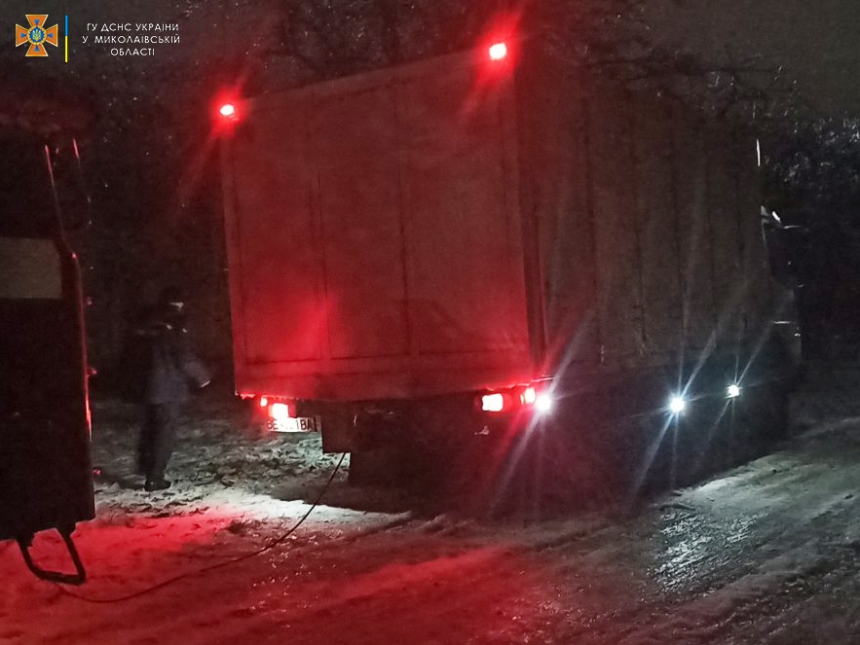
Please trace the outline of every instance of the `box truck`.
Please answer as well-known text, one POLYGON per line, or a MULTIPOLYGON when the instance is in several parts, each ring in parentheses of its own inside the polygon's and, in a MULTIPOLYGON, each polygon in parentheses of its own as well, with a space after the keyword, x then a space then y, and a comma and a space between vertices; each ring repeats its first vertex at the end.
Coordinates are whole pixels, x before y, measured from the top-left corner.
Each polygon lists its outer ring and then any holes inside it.
POLYGON ((759 215, 756 139, 747 132, 707 118, 646 88, 623 87, 522 44, 499 42, 490 47, 222 104, 216 116, 222 123, 222 168, 236 392, 268 414, 273 429, 321 431, 325 450, 351 452, 351 474, 356 480, 415 475, 420 464, 448 465, 466 460, 472 472, 500 472, 538 427, 553 425, 566 437, 600 436, 620 457, 586 468, 582 459, 561 469, 581 472, 576 481, 606 479, 610 468, 630 471, 631 454, 654 461, 667 434, 709 436, 710 449, 699 442, 687 471, 703 472, 718 463, 714 446, 781 422, 788 362, 778 331, 791 343, 797 331, 790 325, 777 326, 781 298, 771 279, 759 215))

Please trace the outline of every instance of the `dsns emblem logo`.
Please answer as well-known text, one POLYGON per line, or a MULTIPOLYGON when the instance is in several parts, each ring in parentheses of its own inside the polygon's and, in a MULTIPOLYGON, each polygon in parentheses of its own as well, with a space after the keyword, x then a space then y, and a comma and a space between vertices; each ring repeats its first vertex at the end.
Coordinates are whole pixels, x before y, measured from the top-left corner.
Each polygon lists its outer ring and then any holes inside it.
POLYGON ((47 14, 43 15, 27 14, 26 17, 29 23, 29 27, 24 27, 16 24, 16 34, 15 42, 17 47, 26 44, 30 44, 26 56, 28 57, 48 57, 46 43, 56 47, 58 46, 58 24, 46 29, 45 24, 48 18, 47 14))

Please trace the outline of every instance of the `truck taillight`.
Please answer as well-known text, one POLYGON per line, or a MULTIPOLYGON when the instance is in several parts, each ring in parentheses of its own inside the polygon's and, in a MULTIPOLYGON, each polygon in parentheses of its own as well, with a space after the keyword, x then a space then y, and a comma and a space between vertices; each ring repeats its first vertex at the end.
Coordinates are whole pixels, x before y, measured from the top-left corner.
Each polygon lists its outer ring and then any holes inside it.
POLYGON ((488 49, 488 54, 490 59, 494 61, 499 61, 503 59, 507 56, 508 50, 507 45, 503 42, 498 42, 491 45, 488 49))
POLYGON ((553 400, 548 391, 539 391, 535 386, 529 386, 524 389, 519 397, 524 406, 533 406, 536 411, 540 413, 545 413, 550 411, 553 406, 553 400))
POLYGON ((236 114, 236 106, 232 103, 223 103, 219 109, 220 116, 226 119, 231 119, 235 118, 236 114))
POLYGON ((527 387, 523 392, 521 396, 522 403, 526 405, 531 405, 535 403, 537 399, 537 395, 536 391, 534 387, 527 387))
POLYGON ((276 399, 269 395, 262 395, 257 399, 256 404, 259 416, 273 422, 277 422, 284 419, 291 419, 296 417, 296 407, 295 402, 276 399))
POLYGON ((273 403, 269 408, 269 415, 273 421, 277 422, 286 420, 295 416, 291 412, 289 405, 285 403, 273 403))
POLYGON ((481 407, 482 411, 491 412, 501 412, 505 410, 505 396, 501 393, 483 395, 481 401, 481 407))
POLYGON ((485 394, 480 397, 480 409, 484 412, 498 413, 502 412, 506 413, 525 408, 529 408, 538 414, 544 414, 550 412, 553 407, 553 399, 544 382, 536 385, 514 387, 505 391, 485 394))

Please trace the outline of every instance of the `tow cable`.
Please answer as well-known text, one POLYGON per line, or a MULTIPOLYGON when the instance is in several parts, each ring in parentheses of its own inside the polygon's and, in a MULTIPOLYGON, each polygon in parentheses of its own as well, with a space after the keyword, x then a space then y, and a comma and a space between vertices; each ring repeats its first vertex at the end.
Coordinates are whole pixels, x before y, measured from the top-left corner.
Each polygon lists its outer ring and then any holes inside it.
POLYGON ((303 524, 320 503, 323 497, 330 487, 345 458, 346 453, 342 453, 340 458, 326 483, 310 507, 298 521, 286 531, 260 548, 249 553, 191 571, 180 574, 157 584, 129 594, 112 598, 93 598, 75 593, 65 588, 62 584, 71 584, 63 578, 55 579, 44 578, 54 583, 61 593, 81 601, 94 604, 110 604, 128 601, 155 592, 191 576, 199 575, 259 556, 273 549, 281 544, 303 524))

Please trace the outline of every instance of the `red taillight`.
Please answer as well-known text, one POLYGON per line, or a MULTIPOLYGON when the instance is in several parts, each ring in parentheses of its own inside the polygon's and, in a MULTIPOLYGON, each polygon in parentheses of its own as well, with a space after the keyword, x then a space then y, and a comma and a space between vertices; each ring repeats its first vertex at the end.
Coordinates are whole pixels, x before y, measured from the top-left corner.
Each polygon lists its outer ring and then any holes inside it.
POLYGON ((507 46, 504 42, 499 42, 491 45, 488 50, 488 54, 490 59, 494 61, 499 61, 503 59, 507 56, 508 51, 507 46))
POLYGON ((524 405, 531 405, 535 403, 537 399, 537 394, 534 387, 527 387, 523 392, 521 396, 521 400, 524 405))
POLYGON ((260 398, 259 403, 259 407, 263 408, 267 407, 269 402, 267 397, 264 396, 260 398))
POLYGON ((232 103, 224 103, 219 109, 219 114, 223 117, 229 119, 233 119, 236 115, 236 106, 232 103))
POLYGON ((545 414, 551 411, 554 406, 553 397, 547 388, 547 384, 542 382, 534 385, 516 387, 500 392, 485 394, 480 397, 480 409, 485 412, 499 413, 503 412, 508 413, 523 409, 529 409, 538 414, 545 414))
POLYGON ((482 411, 491 412, 502 412, 505 408, 505 396, 501 393, 483 395, 481 400, 482 408, 481 406, 482 411))
POLYGON ((285 403, 273 403, 269 408, 269 414, 273 421, 281 421, 290 418, 294 416, 291 412, 289 405, 285 403))

